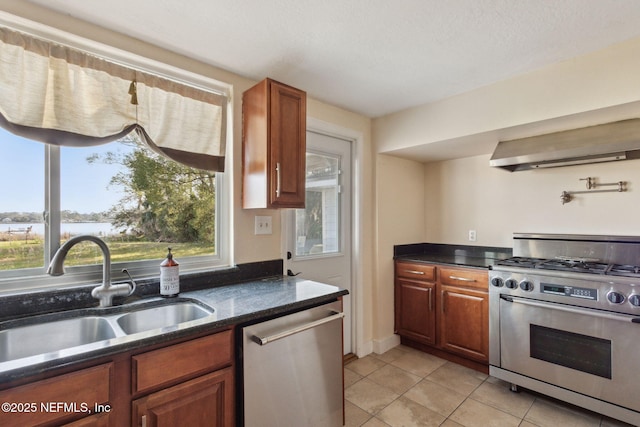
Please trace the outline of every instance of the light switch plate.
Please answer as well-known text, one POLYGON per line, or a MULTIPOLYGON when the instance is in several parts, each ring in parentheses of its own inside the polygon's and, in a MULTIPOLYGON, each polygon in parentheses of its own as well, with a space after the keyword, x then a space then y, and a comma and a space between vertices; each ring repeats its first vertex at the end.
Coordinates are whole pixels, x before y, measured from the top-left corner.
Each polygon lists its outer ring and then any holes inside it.
POLYGON ((272 216, 255 216, 255 235, 272 235, 272 216))

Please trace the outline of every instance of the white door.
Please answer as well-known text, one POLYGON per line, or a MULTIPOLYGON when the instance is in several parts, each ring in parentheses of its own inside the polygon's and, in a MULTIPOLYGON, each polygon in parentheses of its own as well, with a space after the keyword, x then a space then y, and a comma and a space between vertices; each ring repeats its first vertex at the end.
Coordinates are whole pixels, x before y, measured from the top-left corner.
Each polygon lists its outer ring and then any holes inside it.
MULTIPOLYGON (((306 198, 305 209, 288 210, 285 216, 285 269, 303 278, 338 286, 352 292, 352 276, 351 267, 352 239, 351 214, 352 197, 351 186, 351 142, 346 140, 307 130, 306 175, 306 198)), ((344 348, 345 354, 352 352, 352 295, 343 298, 344 320, 344 348)))

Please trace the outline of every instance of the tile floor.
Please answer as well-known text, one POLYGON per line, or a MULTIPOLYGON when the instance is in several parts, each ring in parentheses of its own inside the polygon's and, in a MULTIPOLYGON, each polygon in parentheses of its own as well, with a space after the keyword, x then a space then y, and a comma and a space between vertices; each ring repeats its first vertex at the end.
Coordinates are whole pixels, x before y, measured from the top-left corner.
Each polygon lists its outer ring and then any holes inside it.
POLYGON ((420 352, 405 346, 399 346, 381 355, 373 354, 351 362, 345 366, 345 398, 346 426, 383 427, 411 426, 478 427, 502 426, 527 427, 579 427, 584 426, 621 427, 627 424, 523 390, 518 393, 510 392, 508 383, 428 354, 420 352))

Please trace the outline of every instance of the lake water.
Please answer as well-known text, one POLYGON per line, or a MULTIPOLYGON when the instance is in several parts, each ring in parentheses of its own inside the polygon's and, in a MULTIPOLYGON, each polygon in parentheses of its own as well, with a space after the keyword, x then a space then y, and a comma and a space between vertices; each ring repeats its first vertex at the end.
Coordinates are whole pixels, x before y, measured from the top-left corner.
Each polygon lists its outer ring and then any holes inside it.
MULTIPOLYGON (((103 236, 115 234, 119 234, 119 229, 115 228, 109 223, 61 223, 61 234, 79 235, 84 234, 89 234, 99 236, 103 236)), ((0 233, 5 233, 11 230, 22 230, 32 226, 31 234, 44 235, 44 223, 0 223, 0 233)))

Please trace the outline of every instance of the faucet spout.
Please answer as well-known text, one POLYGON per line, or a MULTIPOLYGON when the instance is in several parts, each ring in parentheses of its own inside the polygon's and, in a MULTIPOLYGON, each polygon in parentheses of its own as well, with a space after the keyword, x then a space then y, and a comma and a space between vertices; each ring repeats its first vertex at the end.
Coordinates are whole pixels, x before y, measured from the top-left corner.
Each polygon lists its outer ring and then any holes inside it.
POLYGON ((101 285, 92 290, 92 296, 100 301, 100 307, 108 307, 112 305, 112 300, 114 296, 129 296, 135 289, 127 284, 111 285, 111 269, 110 253, 109 249, 105 242, 97 237, 89 235, 80 235, 70 239, 63 244, 54 255, 47 270, 47 274, 54 276, 59 276, 64 274, 64 261, 70 249, 75 245, 83 241, 89 241, 97 244, 101 250, 103 255, 103 281, 101 285))

